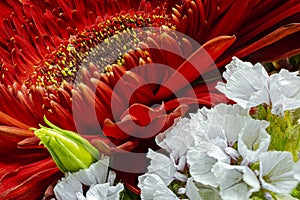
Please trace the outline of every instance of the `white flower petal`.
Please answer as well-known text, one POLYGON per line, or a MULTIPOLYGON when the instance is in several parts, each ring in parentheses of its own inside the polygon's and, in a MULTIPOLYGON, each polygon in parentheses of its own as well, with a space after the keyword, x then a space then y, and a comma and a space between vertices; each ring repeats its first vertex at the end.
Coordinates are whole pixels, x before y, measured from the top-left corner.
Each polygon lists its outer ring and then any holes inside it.
POLYGON ((286 194, 278 194, 276 195, 277 199, 282 200, 300 200, 297 198, 295 198, 290 195, 286 194))
POLYGON ((147 158, 151 159, 150 164, 148 167, 148 172, 157 174, 163 181, 166 185, 169 185, 174 179, 174 175, 177 170, 176 171, 175 165, 171 160, 170 158, 164 155, 153 151, 154 150, 149 149, 147 154, 147 158))
POLYGON ((107 181, 111 186, 113 185, 116 178, 116 173, 114 171, 110 170, 108 174, 107 181))
POLYGON ((58 182, 54 188, 54 193, 57 199, 58 200, 77 200, 76 194, 77 192, 82 193, 82 185, 75 177, 70 174, 72 173, 68 173, 68 175, 64 178, 63 178, 58 182))
POLYGON ((104 199, 108 199, 109 195, 113 197, 112 199, 117 199, 113 196, 116 196, 115 192, 111 194, 110 193, 114 191, 114 186, 109 187, 109 183, 102 184, 106 181, 109 161, 109 157, 103 157, 102 160, 97 161, 97 162, 92 164, 88 169, 84 169, 74 173, 68 173, 67 176, 57 183, 57 184, 54 188, 55 197, 59 200, 85 200, 104 199), (87 197, 84 197, 82 187, 84 185, 91 186, 87 193, 87 197), (107 188, 107 190, 104 189, 107 188))
POLYGON ((275 193, 288 194, 292 191, 291 190, 297 186, 298 182, 293 176, 293 168, 295 164, 293 160, 292 154, 289 152, 269 151, 271 152, 266 152, 262 153, 259 157, 260 165, 260 175, 259 177, 262 187, 268 190, 275 192, 275 193))
POLYGON ((246 166, 234 166, 220 162, 219 162, 214 165, 214 166, 212 170, 219 183, 220 190, 220 194, 223 200, 248 200, 252 193, 258 191, 259 191, 260 187, 259 182, 256 177, 256 176, 252 170, 246 166))
POLYGON ((211 110, 207 115, 207 120, 199 122, 199 126, 198 130, 195 135, 195 144, 197 147, 202 140, 209 141, 216 137, 223 138, 225 143, 229 144, 231 147, 237 140, 239 134, 245 123, 250 119, 251 119, 249 115, 249 110, 243 109, 238 105, 230 105, 220 104, 211 109, 211 110))
POLYGON ((173 200, 179 200, 179 199, 167 186, 158 175, 154 174, 146 173, 138 178, 139 181, 138 186, 141 190, 141 199, 144 200, 164 200, 168 199, 173 200))
POLYGON ((202 200, 201 196, 199 194, 199 190, 195 185, 193 181, 193 180, 192 176, 191 178, 188 178, 186 185, 186 193, 187 197, 191 200, 202 200))
POLYGON ((218 140, 221 142, 216 141, 216 139, 209 142, 204 142, 200 143, 200 145, 196 147, 198 148, 202 148, 207 154, 209 156, 219 161, 221 161, 225 163, 230 163, 230 159, 231 159, 230 155, 225 151, 227 147, 225 142, 225 144, 221 143, 224 141, 222 140, 218 140))
POLYGON ((243 158, 243 160, 242 164, 245 165, 251 163, 253 163, 258 160, 258 156, 263 152, 267 151, 270 143, 271 138, 269 134, 267 133, 265 129, 269 126, 269 123, 265 121, 255 120, 249 118, 242 130, 238 140, 238 150, 240 154, 243 158))
POLYGON ((230 105, 222 103, 217 105, 211 109, 209 111, 206 115, 207 115, 207 119, 211 119, 210 120, 217 115, 222 118, 220 118, 221 122, 223 118, 223 116, 228 115, 235 115, 237 114, 241 116, 250 116, 249 113, 249 109, 245 109, 243 108, 239 105, 238 104, 230 105))
MULTIPOLYGON (((86 198, 82 193, 78 192, 77 191, 76 196, 77 200, 86 200, 86 198)), ((53 200, 55 200, 54 198, 53 200)), ((52 200, 52 199, 51 198, 51 200, 52 200)))
POLYGON ((156 143, 161 147, 171 153, 175 160, 179 159, 180 157, 185 156, 187 151, 188 147, 193 146, 194 146, 194 140, 193 136, 192 136, 196 129, 192 123, 190 123, 190 120, 186 118, 182 118, 173 126, 164 132, 160 134, 156 137, 156 143))
POLYGON ((225 151, 230 157, 231 158, 236 161, 240 158, 240 154, 235 149, 231 147, 227 147, 224 149, 225 151))
POLYGON ((100 183, 104 183, 106 180, 108 169, 109 161, 109 157, 105 156, 107 157, 104 157, 100 160, 95 163, 92 164, 88 169, 84 169, 74 173, 72 173, 72 177, 73 176, 80 182, 85 185, 90 186, 94 184, 100 183))
POLYGON ((300 107, 300 77, 296 75, 299 73, 297 72, 289 72, 288 70, 282 69, 278 74, 274 74, 270 76, 270 93, 272 104, 272 112, 273 114, 282 115, 284 111, 289 110, 296 109, 300 107))
POLYGON ((190 166, 190 173, 194 180, 203 184, 208 185, 215 187, 219 186, 218 185, 216 178, 212 172, 211 171, 212 168, 217 161, 217 159, 211 157, 200 147, 196 147, 190 149, 187 154, 187 162, 190 166))
POLYGON ((223 77, 226 79, 227 83, 218 83, 216 87, 219 91, 223 93, 229 98, 235 101, 244 108, 250 108, 256 106, 260 104, 265 103, 269 104, 270 100, 269 99, 268 87, 269 81, 269 77, 263 66, 259 63, 253 66, 250 62, 243 62, 234 56, 232 62, 226 66, 226 70, 223 74, 223 77))
POLYGON ((201 125, 197 131, 194 136, 195 142, 195 146, 197 146, 201 145, 202 142, 209 142, 217 144, 217 143, 222 146, 227 146, 226 136, 222 126, 210 121, 206 121, 199 124, 201 125))
POLYGON ((174 175, 175 179, 176 179, 180 181, 181 182, 186 182, 187 178, 188 177, 184 174, 177 172, 176 171, 174 175))
POLYGON ((298 161, 294 166, 293 170, 294 178, 298 180, 300 183, 300 161, 298 161))
POLYGON ((186 156, 183 156, 179 158, 178 162, 179 163, 175 166, 177 170, 182 171, 183 171, 186 165, 187 160, 186 156))
POLYGON ((181 188, 183 187, 179 188, 177 191, 177 194, 180 195, 186 194, 186 188, 181 188))
POLYGON ((110 186, 109 183, 105 183, 101 184, 98 184, 93 186, 87 191, 86 196, 86 200, 97 200, 95 199, 102 200, 106 200, 107 198, 108 190, 110 186))
POLYGON ((202 108, 197 110, 197 113, 191 113, 189 114, 192 121, 194 120, 193 124, 194 123, 197 123, 201 121, 204 121, 208 119, 208 115, 207 117, 208 113, 212 112, 210 111, 212 110, 205 107, 202 108))
POLYGON ((115 186, 110 186, 107 194, 107 200, 119 200, 120 198, 120 192, 124 190, 124 185, 121 183, 119 183, 115 186))
POLYGON ((120 198, 120 192, 125 189, 124 188, 123 184, 119 183, 115 186, 110 186, 110 184, 108 183, 104 183, 102 184, 98 184, 91 186, 91 187, 87 192, 86 197, 86 199, 82 193, 76 193, 78 200, 119 200, 120 198))

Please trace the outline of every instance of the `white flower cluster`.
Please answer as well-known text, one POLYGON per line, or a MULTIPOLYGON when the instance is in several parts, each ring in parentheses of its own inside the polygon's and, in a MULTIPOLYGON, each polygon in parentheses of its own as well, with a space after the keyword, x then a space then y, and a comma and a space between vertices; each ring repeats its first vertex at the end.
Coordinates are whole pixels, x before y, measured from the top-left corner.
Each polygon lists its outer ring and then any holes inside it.
POLYGON ((201 109, 195 114, 191 114, 191 119, 184 118, 179 120, 175 126, 156 137, 158 145, 167 150, 168 156, 161 153, 155 152, 150 149, 148 153, 148 157, 151 161, 148 172, 139 178, 139 185, 142 199, 180 199, 168 187, 174 179, 183 182, 187 182, 185 188, 180 188, 177 194, 183 191, 190 200, 202 199, 198 192, 195 192, 195 184, 199 183, 211 187, 211 191, 218 192, 222 199, 238 200, 249 199, 253 192, 257 192, 262 189, 279 194, 290 194, 292 190, 297 186, 299 179, 299 171, 299 166, 295 165, 292 154, 288 152, 272 151, 268 151, 270 141, 270 137, 266 131, 269 123, 265 121, 252 119, 248 114, 248 110, 245 110, 238 105, 231 105, 219 104, 210 110, 206 109, 201 109), (188 174, 182 174, 186 167, 188 168, 188 174))
POLYGON ((269 76, 263 66, 259 62, 253 66, 250 62, 243 62, 234 56, 232 62, 226 66, 226 72, 222 73, 227 83, 223 83, 219 82, 216 88, 223 93, 229 98, 235 101, 244 108, 251 108, 263 103, 270 105, 272 104, 272 113, 278 115, 283 114, 283 111, 295 109, 300 107, 300 77, 297 76, 298 72, 290 72, 287 70, 283 69, 278 73, 269 76))
POLYGON ((109 158, 105 157, 93 164, 87 169, 84 169, 77 172, 73 173, 68 172, 65 178, 62 178, 57 184, 54 189, 55 196, 59 200, 93 200, 97 199, 102 200, 119 200, 120 196, 120 192, 123 191, 124 187, 122 183, 118 183, 115 187, 113 185, 116 175, 112 170, 108 172, 109 158), (88 191, 84 197, 83 191, 83 186, 90 186, 88 191))
POLYGON ((292 154, 286 151, 270 151, 270 145, 271 137, 265 129, 270 125, 267 121, 253 119, 249 114, 249 109, 263 103, 272 104, 272 113, 281 115, 283 111, 300 108, 300 78, 296 74, 283 70, 278 74, 269 76, 260 64, 253 66, 249 63, 245 63, 234 57, 232 62, 226 66, 227 70, 224 74, 227 84, 219 83, 217 88, 230 98, 236 101, 237 105, 230 105, 220 104, 211 109, 203 108, 194 114, 190 114, 190 118, 183 118, 177 121, 174 126, 157 136, 156 142, 165 152, 155 152, 149 149, 148 156, 151 160, 147 173, 139 177, 139 185, 142 199, 179 199, 180 194, 192 200, 204 199, 245 200, 256 194, 263 194, 265 199, 271 199, 275 196, 282 199, 295 199, 290 195, 293 189, 300 183, 300 161, 295 164, 292 154), (181 183, 177 191, 171 190, 174 182, 181 183))

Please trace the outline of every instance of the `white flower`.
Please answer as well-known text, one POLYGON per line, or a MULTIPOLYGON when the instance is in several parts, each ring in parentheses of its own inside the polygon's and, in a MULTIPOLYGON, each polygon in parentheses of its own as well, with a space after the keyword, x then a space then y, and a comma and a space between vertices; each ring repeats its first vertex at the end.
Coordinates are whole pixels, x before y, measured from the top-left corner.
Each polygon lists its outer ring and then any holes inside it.
POLYGON ((95 163, 93 163, 89 168, 82 170, 77 171, 79 172, 72 173, 68 173, 72 176, 73 176, 81 183, 88 186, 99 183, 103 183, 106 181, 108 170, 109 161, 109 157, 104 157, 104 158, 95 163))
POLYGON ((83 193, 82 184, 73 176, 72 176, 70 172, 66 177, 61 179, 57 184, 54 189, 54 192, 56 199, 61 200, 77 200, 76 192, 77 193, 83 193))
POLYGON ((175 161, 183 156, 185 156, 188 148, 189 147, 194 145, 194 141, 193 134, 197 128, 195 126, 198 124, 194 124, 190 123, 190 120, 186 118, 182 118, 175 123, 175 125, 170 128, 156 137, 156 143, 162 148, 166 150, 170 153, 171 153, 171 156, 175 161))
POLYGON ((187 197, 191 200, 202 200, 201 196, 199 194, 199 190, 195 185, 193 181, 193 180, 192 176, 191 178, 188 178, 186 185, 186 193, 187 197))
POLYGON ((270 151, 262 153, 259 157, 260 165, 260 172, 259 177, 261 184, 263 188, 280 194, 288 194, 297 186, 298 182, 293 175, 293 168, 295 164, 293 160, 292 154, 290 152, 270 151))
POLYGON ((202 147, 195 147, 191 149, 190 149, 187 154, 187 161, 190 167, 190 173, 194 180, 203 184, 208 185, 215 187, 219 186, 218 185, 217 180, 215 176, 212 172, 211 170, 217 161, 217 159, 212 157, 208 155, 207 150, 202 147))
POLYGON ((138 186, 141 190, 141 199, 144 200, 167 200, 165 199, 172 200, 179 200, 179 199, 167 186, 160 177, 156 174, 146 173, 138 178, 139 181, 138 186))
MULTIPOLYGON (((243 164, 247 164, 258 160, 258 155, 262 152, 267 151, 270 142, 270 138, 265 129, 268 127, 269 123, 265 121, 257 120, 252 119, 245 110, 240 108, 240 106, 221 105, 216 107, 206 114, 207 119, 198 123, 200 124, 199 128, 195 134, 193 134, 195 138, 195 146, 190 148, 187 153, 187 161, 190 166, 190 173, 194 180, 203 184, 217 187, 219 184, 214 174, 211 170, 217 162, 222 162, 228 164, 233 160, 237 161, 241 157, 243 157, 243 164), (232 147, 238 142, 238 151, 232 147)), ((196 115, 193 116, 195 119, 196 115)))
POLYGON ((282 111, 295 109, 300 107, 300 77, 296 75, 299 73, 297 72, 290 72, 284 69, 282 69, 278 74, 274 74, 270 76, 270 90, 272 106, 272 113, 282 113, 284 112, 282 111))
POLYGON ((221 200, 221 198, 219 194, 219 190, 216 188, 208 186, 194 182, 192 177, 188 179, 186 185, 186 196, 187 196, 189 200, 203 200, 201 199, 208 200, 221 200))
MULTIPOLYGON (((54 188, 55 197, 59 200, 89 200, 100 199, 107 200, 105 199, 114 200, 119 200, 119 194, 124 188, 123 184, 119 183, 117 186, 113 186, 112 187, 110 183, 106 183, 106 179, 108 170, 109 158, 105 156, 104 158, 95 163, 92 164, 88 169, 84 169, 74 173, 68 173, 65 178, 61 179, 54 188), (90 187, 86 194, 86 197, 84 197, 82 187, 83 185, 90 186, 90 187)), ((108 178, 109 182, 113 182, 114 177, 115 179, 114 173, 110 173, 108 178)))
POLYGON ((267 151, 270 143, 271 138, 269 134, 266 132, 266 128, 269 126, 269 122, 265 121, 255 120, 249 119, 241 131, 239 136, 238 143, 238 151, 243 158, 242 165, 247 165, 247 164, 256 162, 258 160, 258 156, 263 152, 267 151))
POLYGON ((119 200, 120 198, 120 192, 125 189, 124 188, 123 184, 119 183, 115 186, 110 186, 110 184, 108 183, 104 183, 102 184, 98 184, 91 186, 91 188, 87 191, 86 196, 86 197, 81 193, 80 192, 76 193, 77 199, 80 200, 119 200))
POLYGON ((259 191, 260 187, 259 181, 257 180, 256 176, 252 170, 246 166, 235 166, 227 164, 221 162, 217 162, 214 166, 212 170, 219 184, 220 192, 220 194, 223 200, 248 200, 252 193, 255 192, 259 191))
POLYGON ((151 173, 157 174, 163 181, 166 185, 168 185, 174 180, 174 176, 177 171, 174 165, 174 164, 170 158, 160 153, 154 152, 153 150, 149 149, 146 157, 151 159, 150 164, 148 167, 148 172, 151 173))
POLYGON ((245 109, 243 108, 239 105, 238 104, 230 105, 222 103, 215 106, 211 109, 206 111, 206 119, 213 119, 211 118, 217 114, 220 118, 221 117, 225 115, 235 115, 237 114, 241 116, 250 116, 249 113, 249 109, 245 109))
MULTIPOLYGON (((199 127, 197 131, 193 135, 195 138, 195 145, 198 146, 203 140, 208 141, 218 137, 224 139, 226 143, 232 146, 237 140, 240 132, 242 128, 248 120, 252 120, 248 113, 248 110, 242 108, 238 105, 233 105, 219 104, 210 110, 207 114, 207 119, 204 121, 199 121, 199 127)), ((195 122, 196 115, 193 115, 192 118, 195 122)))
POLYGON ((232 62, 226 66, 226 70, 222 75, 226 79, 227 83, 223 83, 219 82, 216 87, 221 92, 225 94, 229 98, 235 101, 244 108, 249 108, 254 107, 263 103, 272 104, 272 114, 282 115, 284 111, 295 109, 300 107, 300 78, 297 72, 290 72, 284 69, 283 69, 277 74, 269 76, 262 65, 258 63, 253 66, 250 62, 243 62, 234 56, 232 62))
POLYGON ((223 74, 223 76, 227 82, 227 84, 219 82, 216 87, 219 91, 223 93, 229 98, 235 101, 244 108, 251 108, 263 103, 270 103, 269 97, 268 88, 269 77, 262 65, 258 63, 254 66, 248 62, 243 62, 237 58, 233 56, 232 62, 226 65, 226 70, 223 74))

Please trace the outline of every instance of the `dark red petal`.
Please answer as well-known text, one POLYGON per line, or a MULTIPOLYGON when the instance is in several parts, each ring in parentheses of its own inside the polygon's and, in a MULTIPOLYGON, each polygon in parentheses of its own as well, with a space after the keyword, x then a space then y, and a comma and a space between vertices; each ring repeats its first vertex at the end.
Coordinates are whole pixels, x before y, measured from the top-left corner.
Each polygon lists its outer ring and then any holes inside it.
MULTIPOLYGON (((235 53, 236 56, 243 57, 250 54, 251 53, 263 48, 264 47, 266 47, 282 39, 287 36, 299 31, 300 31, 300 23, 298 24, 291 24, 283 26, 266 36, 256 42, 255 42, 251 44, 239 51, 235 53)), ((285 44, 283 47, 286 46, 285 44)))
POLYGON ((13 171, 8 171, 5 175, 1 177, 0 182, 1 182, 0 195, 0 199, 20 199, 24 200, 31 199, 38 199, 42 197, 44 192, 50 183, 54 181, 59 179, 62 175, 50 157, 46 159, 40 161, 31 163, 32 164, 22 166, 13 171))
POLYGON ((174 123, 174 119, 178 117, 182 116, 186 113, 188 109, 187 105, 180 105, 173 111, 169 114, 162 113, 164 110, 154 110, 145 106, 137 104, 133 106, 132 110, 127 111, 128 113, 132 112, 133 116, 129 115, 124 116, 122 121, 115 123, 108 119, 105 120, 103 130, 104 134, 108 137, 111 137, 119 140, 123 140, 127 139, 131 136, 136 137, 142 139, 147 139, 155 137, 158 133, 164 130, 174 123))
POLYGON ((40 145, 40 139, 38 137, 34 136, 33 137, 29 137, 17 143, 17 147, 20 149, 45 149, 44 146, 40 145))
POLYGON ((132 124, 133 122, 131 119, 125 120, 121 122, 115 123, 109 119, 107 119, 104 121, 103 128, 103 132, 107 137, 111 137, 116 139, 119 140, 124 140, 129 138, 130 136, 126 133, 128 133, 132 132, 132 128, 127 124, 132 124))
POLYGON ((12 126, 13 127, 17 127, 25 129, 29 129, 31 127, 19 121, 4 113, 0 111, 0 123, 6 125, 12 126))
POLYGON ((139 125, 144 126, 148 125, 152 120, 161 115, 165 114, 164 108, 163 104, 161 107, 154 109, 142 104, 134 103, 136 104, 131 105, 128 110, 125 111, 121 117, 121 119, 126 118, 126 116, 130 116, 137 120, 139 124, 139 125))
POLYGON ((300 53, 300 48, 297 42, 300 37, 300 32, 298 32, 284 38, 280 40, 275 43, 265 47, 249 55, 249 58, 253 61, 257 61, 255 62, 262 61, 271 61, 283 59, 300 53), (273 50, 276 49, 275 51, 273 50))
POLYGON ((155 96, 156 99, 164 99, 171 95, 171 91, 174 93, 186 86, 186 82, 190 83, 200 76, 202 74, 211 70, 213 70, 212 66, 214 66, 214 61, 235 41, 235 36, 221 36, 211 40, 206 43, 187 59, 169 79, 163 85, 160 89, 155 96), (184 77, 184 79, 181 78, 184 77))
POLYGON ((33 136, 33 132, 31 130, 27 129, 20 128, 8 126, 4 126, 0 125, 0 138, 5 140, 14 142, 18 142, 23 139, 28 137, 32 137, 33 136))

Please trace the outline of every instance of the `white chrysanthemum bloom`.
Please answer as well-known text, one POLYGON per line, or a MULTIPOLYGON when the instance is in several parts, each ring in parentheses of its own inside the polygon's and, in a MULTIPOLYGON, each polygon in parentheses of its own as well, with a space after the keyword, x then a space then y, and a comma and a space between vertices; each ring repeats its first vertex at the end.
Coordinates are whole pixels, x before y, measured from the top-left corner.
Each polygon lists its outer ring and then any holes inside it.
MULTIPOLYGON (((65 178, 61 179, 54 188, 54 194, 58 200, 85 200, 102 199, 119 200, 119 194, 124 188, 123 184, 120 183, 113 187, 110 183, 106 183, 107 171, 108 173, 109 157, 104 157, 104 158, 93 164, 87 169, 83 169, 77 172, 73 173, 68 173, 65 178), (82 190, 83 185, 90 186, 90 187, 86 194, 86 198, 83 194, 83 188, 82 190)), ((113 173, 110 173, 108 179, 111 183, 113 178, 113 173)))
POLYGON ((179 200, 179 198, 171 191, 160 177, 156 174, 146 173, 138 178, 139 181, 138 186, 141 190, 141 199, 144 200, 167 200, 165 199, 172 200, 179 200))
POLYGON ((220 162, 217 162, 212 169, 212 171, 216 178, 219 185, 220 192, 220 196, 221 196, 223 200, 248 200, 252 193, 260 190, 260 184, 255 174, 249 167, 245 166, 235 166, 220 162))
POLYGON ((250 62, 244 62, 233 56, 232 62, 226 65, 226 70, 223 74, 223 76, 227 82, 226 84, 219 82, 216 87, 219 91, 223 93, 229 98, 235 101, 244 108, 251 108, 263 103, 270 103, 269 96, 269 77, 263 66, 259 63, 253 66, 250 62))
POLYGON ((259 177, 261 184, 262 188, 272 191, 279 194, 290 194, 292 190, 297 186, 298 182, 294 177, 293 173, 293 169, 295 164, 293 160, 292 154, 290 152, 272 151, 262 153, 259 157, 260 165, 260 172, 259 177))
POLYGON ((294 178, 298 180, 300 183, 300 159, 294 166, 293 170, 294 178))
POLYGON ((221 92, 225 94, 229 98, 235 101, 244 108, 249 108, 254 107, 263 103, 272 104, 272 114, 282 115, 284 111, 299 108, 300 106, 300 78, 297 72, 290 72, 284 69, 283 69, 277 74, 269 76, 263 66, 259 62, 253 66, 250 62, 244 62, 233 56, 233 61, 226 66, 226 70, 223 74, 223 76, 228 83, 223 83, 219 82, 216 87, 221 92))

